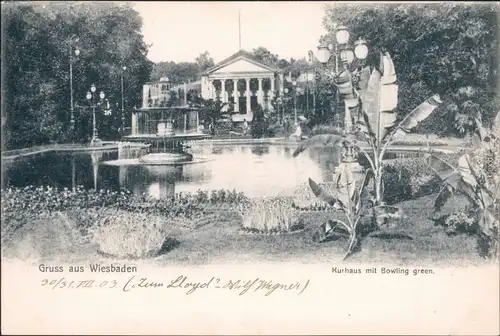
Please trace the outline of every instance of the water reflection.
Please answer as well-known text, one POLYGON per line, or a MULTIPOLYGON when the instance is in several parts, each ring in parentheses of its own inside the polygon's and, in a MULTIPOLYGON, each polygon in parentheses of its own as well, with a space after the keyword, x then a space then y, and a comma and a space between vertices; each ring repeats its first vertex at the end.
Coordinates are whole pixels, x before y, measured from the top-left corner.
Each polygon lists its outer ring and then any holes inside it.
POLYGON ((265 154, 269 154, 269 146, 252 146, 251 152, 256 155, 261 156, 265 154))
POLYGON ((113 166, 102 163, 105 161, 137 158, 145 152, 125 147, 110 152, 80 153, 48 153, 41 156, 18 160, 9 167, 5 166, 6 185, 18 186, 35 185, 50 185, 60 188, 64 187, 75 188, 78 184, 88 189, 107 189, 118 190, 123 187, 136 195, 144 194, 157 198, 163 198, 181 192, 196 192, 197 190, 232 189, 243 192, 250 196, 272 196, 294 188, 297 184, 306 182, 309 177, 319 181, 331 179, 331 171, 339 161, 338 154, 334 149, 311 150, 308 155, 301 155, 296 158, 291 157, 295 147, 260 145, 241 145, 223 146, 199 145, 192 148, 195 157, 206 158, 207 162, 174 166, 147 166, 143 165, 113 166))
POLYGON ((333 175, 332 173, 336 167, 340 164, 341 158, 341 149, 336 147, 329 147, 320 149, 316 148, 309 149, 309 157, 314 161, 318 163, 322 172, 322 180, 328 182, 333 182, 333 175))
POLYGON ((77 152, 71 153, 67 152, 59 153, 47 153, 24 158, 19 158, 7 165, 3 165, 3 173, 2 188, 9 186, 13 186, 24 187, 30 185, 38 186, 43 185, 48 185, 59 188, 75 188, 80 185, 87 189, 102 188, 107 186, 114 187, 117 185, 117 180, 111 175, 100 167, 100 162, 104 161, 117 159, 117 152, 116 151, 103 151, 98 154, 81 153, 77 152))
POLYGON ((119 171, 119 179, 120 187, 127 189, 137 196, 145 194, 155 198, 162 198, 174 195, 175 193, 175 182, 182 179, 183 171, 183 166, 123 166, 121 167, 116 167, 119 171))
POLYGON ((98 188, 98 182, 99 173, 98 175, 99 168, 99 164, 103 156, 103 153, 101 152, 94 152, 90 154, 92 162, 92 166, 94 185, 94 189, 97 190, 98 188))

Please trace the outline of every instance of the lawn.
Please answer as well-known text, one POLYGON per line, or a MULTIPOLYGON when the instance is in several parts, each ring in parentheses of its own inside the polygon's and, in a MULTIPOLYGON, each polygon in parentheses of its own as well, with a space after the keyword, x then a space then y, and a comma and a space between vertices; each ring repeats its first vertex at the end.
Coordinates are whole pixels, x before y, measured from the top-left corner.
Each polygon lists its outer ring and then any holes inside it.
MULTIPOLYGON (((168 227, 166 234, 178 242, 177 246, 165 253, 149 260, 160 265, 203 265, 207 264, 276 262, 316 263, 321 262, 340 263, 347 244, 347 240, 341 240, 318 243, 313 242, 312 236, 319 225, 332 215, 325 212, 305 212, 300 214, 306 229, 296 233, 276 235, 249 234, 241 232, 242 217, 230 206, 212 211, 204 216, 184 223, 189 225, 178 225, 181 221, 174 221, 168 227)), ((400 203, 406 215, 400 222, 399 229, 414 237, 413 241, 407 240, 368 238, 362 244, 361 250, 350 257, 349 262, 367 262, 417 266, 478 264, 484 262, 479 256, 476 250, 476 238, 467 235, 447 236, 442 227, 436 226, 430 217, 434 198, 432 195, 400 203)), ((98 248, 92 240, 86 239, 73 227, 77 216, 71 212, 37 219, 21 228, 12 236, 11 244, 3 247, 5 257, 35 258, 39 260, 80 261, 98 260, 105 261, 117 260, 98 253, 98 248)), ((464 206, 463 200, 458 199, 446 205, 445 212, 453 212, 464 206)))

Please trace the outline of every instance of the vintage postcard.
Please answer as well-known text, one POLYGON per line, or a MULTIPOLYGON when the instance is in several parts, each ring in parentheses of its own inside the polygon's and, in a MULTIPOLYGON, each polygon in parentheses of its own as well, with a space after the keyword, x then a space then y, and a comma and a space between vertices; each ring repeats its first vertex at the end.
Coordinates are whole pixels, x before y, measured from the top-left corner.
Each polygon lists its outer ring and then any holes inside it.
POLYGON ((2 102, 1 268, 2 334, 239 335, 243 334, 428 335, 499 335, 500 102, 499 89, 499 3, 405 2, 135 2, 41 2, 2 2, 1 68, 2 102))

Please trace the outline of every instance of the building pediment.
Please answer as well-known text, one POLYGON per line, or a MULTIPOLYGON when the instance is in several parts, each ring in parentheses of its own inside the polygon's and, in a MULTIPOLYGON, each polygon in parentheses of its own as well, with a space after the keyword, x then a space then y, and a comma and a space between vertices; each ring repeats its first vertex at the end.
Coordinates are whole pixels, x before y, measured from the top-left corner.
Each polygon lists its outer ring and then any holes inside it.
POLYGON ((242 50, 220 62, 206 72, 207 75, 211 75, 233 73, 263 73, 276 72, 277 70, 257 60, 248 52, 242 50))
POLYGON ((246 72, 244 73, 260 72, 258 73, 267 72, 272 72, 273 70, 266 66, 258 64, 247 59, 243 57, 236 60, 217 69, 210 74, 233 73, 239 73, 246 72))

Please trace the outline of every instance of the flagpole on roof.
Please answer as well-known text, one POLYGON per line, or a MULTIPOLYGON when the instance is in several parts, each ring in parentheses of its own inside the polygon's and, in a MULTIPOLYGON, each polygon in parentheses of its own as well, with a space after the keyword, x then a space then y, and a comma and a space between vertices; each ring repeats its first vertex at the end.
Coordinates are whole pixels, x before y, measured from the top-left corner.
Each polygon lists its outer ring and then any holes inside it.
POLYGON ((241 50, 241 14, 239 9, 238 12, 238 20, 239 30, 238 28, 239 34, 239 50, 241 50))

